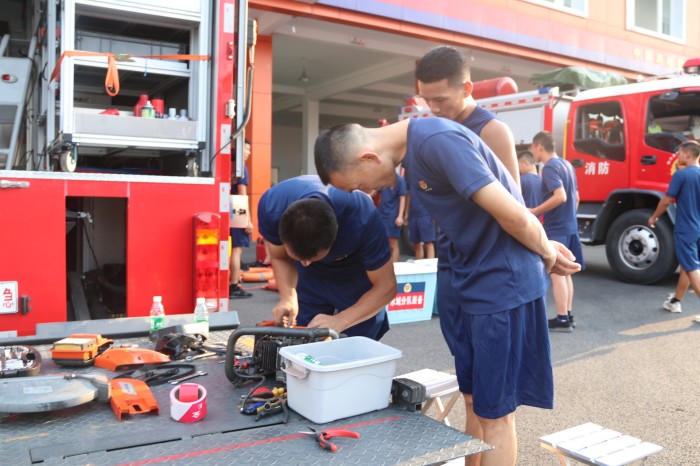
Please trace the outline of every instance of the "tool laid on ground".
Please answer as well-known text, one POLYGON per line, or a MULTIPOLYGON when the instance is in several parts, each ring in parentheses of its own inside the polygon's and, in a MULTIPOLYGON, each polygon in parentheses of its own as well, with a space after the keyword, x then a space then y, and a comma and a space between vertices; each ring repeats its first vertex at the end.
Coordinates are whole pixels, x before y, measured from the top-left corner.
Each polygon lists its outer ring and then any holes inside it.
POLYGON ((70 336, 55 342, 51 350, 52 358, 55 363, 64 366, 85 367, 93 364, 96 357, 108 349, 113 345, 113 340, 104 338, 99 334, 71 334, 70 336))
POLYGON ((110 388, 108 378, 101 374, 69 374, 64 376, 41 376, 25 378, 8 379, 0 381, 0 412, 7 413, 19 413, 42 412, 68 408, 89 402, 95 399, 104 402, 110 401, 110 388))
POLYGON ((138 368, 116 375, 113 379, 124 378, 131 378, 144 381, 149 386, 155 386, 167 383, 172 379, 176 379, 190 375, 194 373, 196 369, 194 364, 184 363, 167 363, 155 365, 144 365, 138 368))
POLYGON ((181 377, 177 379, 170 380, 168 383, 173 385, 196 377, 203 376, 207 375, 207 372, 203 371, 200 370, 192 374, 181 377))
POLYGON ((19 377, 34 376, 39 373, 41 364, 41 357, 40 353, 30 346, 18 345, 12 346, 0 346, 0 378, 13 377, 19 377))
POLYGON ((110 382, 111 394, 110 403, 117 419, 121 420, 124 414, 139 414, 152 412, 158 416, 159 410, 157 402, 146 383, 140 380, 134 379, 114 379, 110 382))
POLYGON ((146 364, 154 364, 170 362, 170 358, 162 353, 152 350, 140 348, 117 348, 110 349, 95 358, 95 366, 114 371, 121 369, 126 369, 130 367, 140 366, 146 364))
POLYGON ((298 433, 312 435, 321 447, 332 452, 336 452, 338 448, 335 444, 329 442, 329 438, 337 437, 360 438, 360 434, 351 430, 335 429, 329 429, 321 431, 317 431, 309 426, 310 432, 301 431, 298 433))
POLYGON ((283 347, 319 341, 329 337, 333 339, 338 339, 338 335, 334 330, 327 328, 292 328, 276 327, 273 321, 264 321, 253 327, 238 327, 229 337, 226 349, 225 373, 228 380, 237 385, 250 380, 262 381, 266 377, 275 375, 276 380, 283 382, 286 380, 286 374, 280 369, 281 361, 278 350, 283 347), (235 351, 236 342, 239 338, 246 335, 251 335, 255 336, 253 351, 251 356, 236 356, 235 351))

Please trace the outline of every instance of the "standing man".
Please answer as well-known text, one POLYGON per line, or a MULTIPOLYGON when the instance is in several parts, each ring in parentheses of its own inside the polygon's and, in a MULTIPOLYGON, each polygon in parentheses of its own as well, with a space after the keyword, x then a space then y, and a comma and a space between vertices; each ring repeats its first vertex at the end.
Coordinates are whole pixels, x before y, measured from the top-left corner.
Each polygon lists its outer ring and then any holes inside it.
MULTIPOLYGON (((656 209, 648 221, 649 226, 654 228, 657 220, 668 208, 675 198, 676 202, 676 221, 674 227, 674 235, 676 255, 681 267, 686 273, 693 291, 700 297, 700 168, 698 161, 700 154, 700 144, 695 141, 686 141, 681 144, 678 150, 679 162, 687 167, 677 171, 673 175, 665 196, 659 202, 656 209)), ((695 316, 694 320, 700 323, 700 316, 695 316)))
POLYGON ((382 189, 379 194, 380 201, 378 207, 379 214, 386 230, 387 235, 392 256, 392 262, 398 262, 400 257, 399 238, 404 221, 404 213, 406 201, 406 186, 404 178, 397 174, 397 181, 395 185, 382 189))
POLYGON ((452 291, 459 304, 457 313, 450 318, 453 323, 451 349, 454 355, 459 386, 467 406, 467 432, 496 448, 478 458, 469 458, 469 463, 481 460, 481 466, 515 466, 517 453, 515 409, 522 404, 551 409, 553 405, 553 380, 545 301, 547 285, 545 272, 572 273, 579 270, 569 251, 547 238, 541 224, 524 206, 517 184, 487 146, 473 132, 445 118, 406 119, 383 128, 367 128, 354 124, 342 125, 322 132, 316 140, 315 149, 316 168, 322 180, 346 191, 380 189, 395 183, 395 166, 404 162, 411 194, 419 198, 451 243, 447 251, 452 291))
POLYGON ((409 190, 407 192, 407 198, 406 219, 404 223, 409 225, 409 236, 413 246, 415 259, 430 259, 435 258, 435 243, 436 233, 433 220, 417 198, 412 197, 409 190))
POLYGON ((386 234, 378 213, 370 197, 362 192, 345 192, 323 185, 317 176, 306 175, 286 180, 270 188, 261 198, 258 209, 259 230, 270 247, 271 263, 279 289, 280 301, 273 309, 274 320, 279 327, 296 325, 329 328, 349 336, 364 336, 378 340, 390 329, 385 307, 396 295, 397 284, 386 234))
POLYGON ((521 188, 526 207, 530 209, 537 207, 542 203, 542 180, 537 171, 533 154, 529 151, 524 151, 518 154, 518 158, 521 188))
MULTIPOLYGON (((243 248, 250 246, 250 235, 253 230, 253 226, 252 219, 250 215, 250 204, 248 207, 248 225, 244 228, 230 228, 230 233, 232 245, 229 267, 230 272, 229 281, 229 297, 233 299, 248 298, 252 297, 252 293, 241 288, 239 284, 240 280, 241 264, 241 260, 243 248)), ((245 165, 251 153, 251 142, 246 139, 244 143, 244 154, 243 176, 235 178, 235 160, 232 167, 233 175, 230 193, 234 195, 247 195, 247 188, 249 181, 247 166, 245 165)))
POLYGON ((468 128, 478 135, 503 163, 519 187, 519 170, 513 135, 508 126, 497 118, 495 114, 478 105, 472 96, 473 84, 470 80, 469 64, 465 55, 452 46, 439 46, 432 49, 422 57, 415 71, 420 96, 425 100, 434 115, 452 120, 468 128))
MULTIPOLYGON (((565 245, 576 256, 576 261, 583 269, 584 265, 580 238, 578 234, 577 210, 579 199, 576 177, 573 167, 569 162, 557 156, 552 136, 549 132, 543 131, 535 135, 530 149, 537 161, 545 164, 542 170, 543 202, 530 210, 536 216, 544 215, 543 225, 548 237, 565 245)), ((552 291, 557 313, 557 316, 549 320, 549 327, 551 331, 572 332, 575 325, 573 318, 572 310, 574 291, 572 276, 551 275, 552 291)))

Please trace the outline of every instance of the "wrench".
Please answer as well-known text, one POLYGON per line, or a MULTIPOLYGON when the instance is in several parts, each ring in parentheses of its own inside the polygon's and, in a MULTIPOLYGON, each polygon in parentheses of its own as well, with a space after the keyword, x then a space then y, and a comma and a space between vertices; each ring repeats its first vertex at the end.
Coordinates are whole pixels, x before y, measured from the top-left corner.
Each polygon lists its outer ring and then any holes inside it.
POLYGON ((177 384, 186 380, 197 377, 207 375, 207 372, 203 371, 200 370, 192 374, 176 379, 171 380, 170 379, 169 384, 177 384))

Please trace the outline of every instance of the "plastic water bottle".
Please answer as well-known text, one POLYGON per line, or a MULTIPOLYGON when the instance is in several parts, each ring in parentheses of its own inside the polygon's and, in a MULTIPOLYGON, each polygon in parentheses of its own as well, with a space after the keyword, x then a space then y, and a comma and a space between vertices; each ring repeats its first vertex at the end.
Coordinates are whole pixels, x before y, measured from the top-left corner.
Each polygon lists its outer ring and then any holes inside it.
POLYGON ((153 296, 153 303, 150 310, 150 333, 156 332, 158 330, 164 328, 165 324, 165 316, 164 309, 161 296, 153 296))
POLYGON ((148 100, 141 110, 141 117, 146 118, 155 118, 155 110, 150 100, 148 100))
POLYGON ((323 365, 323 363, 312 356, 302 352, 301 353, 297 353, 297 356, 301 358, 305 361, 317 366, 319 366, 323 365))
POLYGON ((196 300, 196 305, 194 311, 194 323, 204 322, 206 325, 207 332, 209 329, 209 314, 205 298, 203 297, 198 297, 196 300))

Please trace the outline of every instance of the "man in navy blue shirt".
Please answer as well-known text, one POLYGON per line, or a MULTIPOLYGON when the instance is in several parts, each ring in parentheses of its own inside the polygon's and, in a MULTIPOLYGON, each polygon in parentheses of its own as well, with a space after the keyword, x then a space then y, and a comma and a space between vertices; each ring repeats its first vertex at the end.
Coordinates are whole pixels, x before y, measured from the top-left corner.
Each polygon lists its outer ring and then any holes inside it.
POLYGON ((531 208, 539 206, 542 202, 543 193, 542 190, 542 179, 538 173, 533 154, 529 151, 524 151, 518 154, 518 159, 521 185, 521 189, 526 207, 531 208))
MULTIPOLYGON (((537 216, 544 214, 543 221, 545 231, 550 239, 564 244, 574 255, 577 263, 584 267, 582 248, 578 232, 577 211, 579 199, 576 177, 573 167, 569 162, 557 156, 552 136, 549 132, 543 131, 536 134, 531 145, 531 151, 537 161, 545 164, 542 171, 543 202, 539 205, 529 210, 537 216)), ((549 320, 549 327, 551 331, 572 332, 575 325, 572 314, 574 290, 573 280, 571 276, 556 275, 551 275, 552 287, 552 292, 557 312, 557 316, 549 320)))
POLYGON ((367 128, 354 124, 341 125, 322 132, 316 140, 315 149, 316 168, 322 180, 346 191, 380 189, 395 183, 395 167, 402 162, 406 167, 407 183, 413 196, 417 196, 449 240, 447 260, 452 270, 450 274, 452 293, 459 302, 460 312, 453 316, 455 340, 452 347, 460 390, 465 396, 467 415, 477 418, 481 428, 480 438, 496 448, 480 458, 482 466, 515 465, 516 459, 515 409, 522 404, 551 409, 553 405, 553 380, 545 301, 547 272, 567 274, 580 270, 569 251, 561 245, 549 241, 539 221, 525 207, 517 185, 504 166, 477 135, 459 124, 444 118, 405 119, 383 128, 367 128))
MULTIPOLYGON (((243 289, 239 286, 241 266, 241 260, 243 248, 250 246, 250 235, 253 230, 252 218, 248 214, 248 225, 244 228, 230 228, 230 234, 232 245, 231 254, 229 260, 230 269, 229 284, 229 297, 233 299, 248 298, 252 297, 252 293, 243 289)), ((246 139, 244 143, 244 158, 243 173, 242 177, 235 178, 235 160, 232 161, 232 180, 230 193, 233 195, 247 195, 247 188, 249 181, 247 166, 245 165, 251 153, 251 142, 246 139)))
MULTIPOLYGON (((676 204, 676 219, 674 227, 674 235, 676 255, 682 269, 686 271, 690 284, 696 295, 700 297, 700 168, 699 164, 700 150, 700 144, 695 141, 686 141, 681 144, 678 150, 678 160, 687 167, 677 171, 673 175, 665 196, 659 202, 655 211, 647 222, 654 229, 657 220, 668 208, 675 198, 676 204)), ((700 315, 694 317, 695 322, 700 322, 700 315)))
POLYGON ((286 180, 270 188, 261 198, 258 209, 259 230, 270 247, 271 262, 280 293, 280 302, 272 309, 276 325, 332 328, 349 336, 364 336, 378 340, 390 329, 385 307, 396 295, 397 284, 386 234, 376 209, 370 197, 362 192, 345 192, 323 184, 317 176, 306 175, 286 180))

